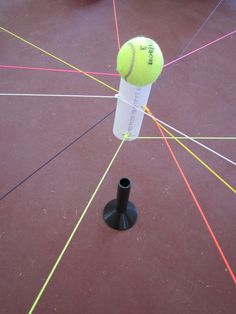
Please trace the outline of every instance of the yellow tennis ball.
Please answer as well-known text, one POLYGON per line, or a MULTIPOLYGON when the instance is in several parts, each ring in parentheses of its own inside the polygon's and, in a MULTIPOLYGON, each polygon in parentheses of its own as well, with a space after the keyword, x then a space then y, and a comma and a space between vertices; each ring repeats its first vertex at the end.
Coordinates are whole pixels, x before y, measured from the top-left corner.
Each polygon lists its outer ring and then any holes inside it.
POLYGON ((162 70, 164 63, 163 55, 160 48, 156 42, 151 39, 144 37, 136 37, 126 42, 121 48, 118 54, 117 59, 117 70, 124 79, 131 84, 137 86, 144 86, 152 83, 156 81, 162 70))

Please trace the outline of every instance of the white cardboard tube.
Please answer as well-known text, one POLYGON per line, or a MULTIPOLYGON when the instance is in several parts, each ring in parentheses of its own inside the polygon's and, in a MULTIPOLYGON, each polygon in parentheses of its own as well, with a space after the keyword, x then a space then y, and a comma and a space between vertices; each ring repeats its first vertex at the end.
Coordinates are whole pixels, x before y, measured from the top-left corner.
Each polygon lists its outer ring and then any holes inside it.
POLYGON ((147 85, 142 87, 135 86, 130 84, 121 78, 118 97, 115 116, 113 128, 113 134, 119 139, 123 141, 124 135, 128 134, 130 138, 126 139, 130 141, 136 139, 139 135, 142 124, 144 113, 137 110, 136 108, 143 110, 147 104, 151 89, 152 84, 147 85), (134 107, 129 106, 128 104, 122 101, 122 99, 134 106, 134 107))

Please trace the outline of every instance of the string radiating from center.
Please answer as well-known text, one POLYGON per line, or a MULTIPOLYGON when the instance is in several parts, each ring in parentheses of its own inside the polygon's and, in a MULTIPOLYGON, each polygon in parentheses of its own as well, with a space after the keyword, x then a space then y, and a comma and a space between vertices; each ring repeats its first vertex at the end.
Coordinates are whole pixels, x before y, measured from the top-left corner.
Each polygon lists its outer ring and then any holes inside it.
MULTIPOLYGON (((235 285, 236 285, 236 278, 232 269, 220 245, 214 233, 214 232, 209 223, 202 208, 201 207, 195 194, 182 168, 173 151, 168 141, 165 137, 163 130, 163 126, 161 126, 159 122, 153 117, 154 122, 158 128, 169 151, 176 165, 191 196, 197 208, 199 213, 202 218, 217 249, 224 262, 225 265, 235 285)), ((152 112, 147 107, 148 114, 152 115, 152 112)), ((168 131, 167 133, 172 136, 174 135, 172 134, 168 131)), ((167 130, 164 127, 165 131, 167 130)))
POLYGON ((128 135, 125 135, 123 140, 122 140, 115 153, 104 173, 99 182, 95 190, 86 206, 81 215, 78 221, 68 239, 66 243, 48 275, 46 280, 38 294, 28 313, 28 314, 32 314, 34 310, 39 302, 51 279, 59 264, 63 257, 71 242, 72 241, 75 234, 79 228, 81 223, 85 216, 89 208, 97 193, 108 173, 115 160, 123 145, 127 136, 128 135))
POLYGON ((20 36, 0 26, 0 30, 1 30, 9 34, 23 42, 26 43, 31 46, 49 56, 56 60, 61 62, 62 63, 75 70, 76 70, 81 73, 104 86, 116 92, 118 92, 118 90, 109 85, 102 81, 87 73, 75 66, 66 61, 47 51, 32 43, 20 36))
POLYGON ((120 50, 121 45, 120 42, 120 38, 119 31, 118 22, 117 13, 115 0, 113 0, 113 9, 115 24, 116 33, 117 41, 118 50, 120 50))

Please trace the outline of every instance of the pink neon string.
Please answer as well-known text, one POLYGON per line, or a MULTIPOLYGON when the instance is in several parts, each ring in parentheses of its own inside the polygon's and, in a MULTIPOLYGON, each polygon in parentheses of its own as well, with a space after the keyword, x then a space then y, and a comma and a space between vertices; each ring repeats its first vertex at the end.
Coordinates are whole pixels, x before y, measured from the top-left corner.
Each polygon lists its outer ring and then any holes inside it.
MULTIPOLYGON (((221 37, 206 44, 192 51, 165 64, 164 67, 167 67, 201 50, 227 37, 236 33, 236 30, 222 36, 221 37)), ((83 73, 75 70, 61 69, 56 69, 36 67, 17 66, 15 65, 0 65, 0 68, 18 69, 33 70, 49 71, 56 72, 75 73, 83 73)), ((83 72, 85 73, 93 75, 115 76, 117 77, 121 75, 114 73, 94 72, 83 72)))
MULTIPOLYGON (((236 278, 232 269, 229 263, 226 258, 224 253, 212 229, 195 195, 192 189, 190 184, 185 175, 169 143, 166 138, 164 133, 160 126, 159 122, 153 119, 153 120, 156 124, 161 134, 170 153, 182 177, 187 187, 200 214, 208 230, 217 249, 224 262, 227 269, 235 285, 236 285, 236 278)), ((148 109, 148 112, 153 116, 152 112, 148 109)))
POLYGON ((121 46, 120 43, 120 38, 118 24, 117 13, 115 0, 113 0, 113 9, 114 13, 115 25, 116 33, 117 41, 118 49, 119 51, 121 46))
POLYGON ((236 30, 235 30, 231 32, 225 35, 224 35, 217 39, 208 43, 209 44, 206 44, 192 51, 169 62, 164 65, 164 67, 166 67, 183 59, 209 46, 229 36, 235 33, 236 31, 236 30))
MULTIPOLYGON (((76 73, 82 73, 82 72, 76 71, 77 70, 61 69, 50 68, 34 67, 19 66, 13 65, 0 65, 0 68, 18 69, 31 70, 47 71, 56 72, 76 73)), ((83 73, 84 73, 96 75, 113 76, 121 76, 118 74, 114 73, 96 72, 85 72, 83 71, 83 73)))

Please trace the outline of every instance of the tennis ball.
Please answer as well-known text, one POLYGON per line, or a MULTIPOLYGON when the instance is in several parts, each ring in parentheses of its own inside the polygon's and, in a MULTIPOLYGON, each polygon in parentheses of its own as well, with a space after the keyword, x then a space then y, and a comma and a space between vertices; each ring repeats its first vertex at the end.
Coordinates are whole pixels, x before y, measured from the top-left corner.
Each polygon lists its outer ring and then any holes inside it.
POLYGON ((163 56, 160 48, 156 42, 151 39, 144 37, 136 37, 126 42, 121 48, 118 54, 117 59, 117 70, 124 79, 131 84, 137 86, 144 86, 152 83, 156 81, 162 70, 164 62, 163 56))

